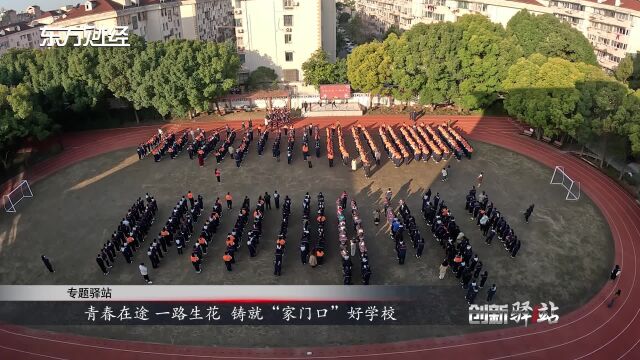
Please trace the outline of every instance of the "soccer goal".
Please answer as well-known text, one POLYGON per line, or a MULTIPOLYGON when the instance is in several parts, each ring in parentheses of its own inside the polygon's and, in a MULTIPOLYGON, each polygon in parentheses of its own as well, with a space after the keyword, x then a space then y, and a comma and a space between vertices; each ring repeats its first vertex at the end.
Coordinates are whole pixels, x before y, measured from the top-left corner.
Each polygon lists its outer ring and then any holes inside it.
POLYGON ((3 202, 5 211, 11 213, 15 213, 16 209, 15 207, 21 200, 25 198, 29 198, 34 197, 27 180, 23 180, 9 193, 3 196, 3 202))
POLYGON ((563 186, 567 191, 566 200, 579 200, 581 192, 580 189, 580 182, 575 181, 568 176, 562 166, 556 166, 554 170, 550 184, 558 184, 563 186))

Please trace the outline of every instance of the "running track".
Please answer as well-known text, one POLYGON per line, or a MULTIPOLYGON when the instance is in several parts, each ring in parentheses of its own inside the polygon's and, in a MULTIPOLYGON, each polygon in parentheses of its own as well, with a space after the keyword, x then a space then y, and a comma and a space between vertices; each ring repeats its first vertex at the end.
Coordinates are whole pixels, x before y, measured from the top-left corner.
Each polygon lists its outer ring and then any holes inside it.
MULTIPOLYGON (((315 348, 252 349, 191 347, 102 339, 54 333, 6 325, 0 326, 0 359, 158 359, 241 359, 322 358, 439 359, 461 358, 476 359, 640 359, 640 276, 638 272, 640 249, 640 208, 632 197, 613 181, 584 162, 539 141, 519 135, 519 126, 506 118, 450 117, 420 119, 426 123, 448 119, 458 120, 456 126, 464 130, 468 138, 493 144, 527 156, 551 168, 561 164, 570 176, 581 182, 582 190, 600 208, 610 227, 614 239, 616 263, 620 264, 623 271, 615 286, 610 282, 582 308, 561 317, 559 324, 511 328, 454 337, 436 338, 375 345, 315 348), (607 308, 606 304, 616 288, 622 288, 622 294, 613 308, 607 308)), ((76 162, 110 151, 134 146, 148 138, 156 129, 152 127, 133 128, 97 131, 66 135, 62 140, 66 151, 44 163, 37 164, 23 177, 34 182, 76 162)), ((382 123, 392 124, 404 121, 406 117, 381 116, 360 118, 340 118, 341 124, 347 126, 357 121, 368 127, 382 123)), ((316 118, 298 122, 297 126, 310 123, 327 125, 333 120, 316 118)), ((221 123, 193 124, 205 128, 220 127, 221 123)), ((5 183, 0 188, 0 192, 10 186, 5 183)), ((239 127, 239 120, 228 124, 239 127)), ((166 128, 177 129, 175 124, 166 128)))

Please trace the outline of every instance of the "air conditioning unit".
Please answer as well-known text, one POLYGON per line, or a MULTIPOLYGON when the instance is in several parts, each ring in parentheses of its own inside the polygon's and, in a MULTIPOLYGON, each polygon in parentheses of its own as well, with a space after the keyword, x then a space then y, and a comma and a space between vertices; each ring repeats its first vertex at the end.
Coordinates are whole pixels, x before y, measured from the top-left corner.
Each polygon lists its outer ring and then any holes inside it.
POLYGON ((238 15, 242 14, 242 10, 240 9, 236 9, 235 12, 236 15, 238 15))
POLYGON ((289 33, 292 32, 292 28, 286 28, 285 31, 289 33))
POLYGON ((238 29, 238 33, 243 33, 244 32, 243 29, 239 28, 241 29, 238 29))

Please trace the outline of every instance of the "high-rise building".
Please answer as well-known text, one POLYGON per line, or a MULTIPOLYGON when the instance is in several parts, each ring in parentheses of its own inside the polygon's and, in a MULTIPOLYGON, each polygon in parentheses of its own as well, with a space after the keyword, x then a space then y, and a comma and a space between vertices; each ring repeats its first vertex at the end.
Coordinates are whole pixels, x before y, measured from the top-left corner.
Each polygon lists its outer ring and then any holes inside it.
POLYGON ((466 14, 483 14, 496 23, 506 25, 510 18, 523 8, 535 14, 553 14, 558 18, 569 23, 584 34, 593 44, 600 65, 609 70, 614 69, 626 54, 640 51, 640 0, 573 0, 569 1, 551 0, 441 0, 356 0, 356 8, 376 31, 381 33, 393 25, 405 30, 417 23, 424 22, 454 21, 466 14))
POLYGON ((299 83, 303 81, 302 64, 317 50, 321 48, 327 52, 331 60, 335 60, 336 52, 336 19, 335 0, 231 0, 234 8, 237 46, 245 75, 261 66, 265 66, 274 69, 282 81, 288 83, 299 83))

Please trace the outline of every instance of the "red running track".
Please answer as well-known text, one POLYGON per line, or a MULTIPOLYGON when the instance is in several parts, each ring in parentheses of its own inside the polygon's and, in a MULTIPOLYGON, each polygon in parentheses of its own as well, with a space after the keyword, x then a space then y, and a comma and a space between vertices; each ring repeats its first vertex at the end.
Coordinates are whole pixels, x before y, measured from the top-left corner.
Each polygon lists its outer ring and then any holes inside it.
MULTIPOLYGON (((459 358, 472 359, 640 359, 640 279, 638 275, 640 208, 632 197, 612 180, 586 163, 549 145, 521 135, 518 125, 506 118, 453 117, 423 118, 427 122, 455 119, 468 138, 496 145, 529 157, 551 168, 557 165, 564 166, 568 174, 581 183, 582 190, 599 207, 610 227, 614 241, 616 262, 624 269, 615 286, 611 281, 583 307, 561 317, 559 325, 538 324, 531 326, 476 333, 462 336, 426 339, 384 344, 339 347, 260 349, 190 347, 92 338, 34 330, 15 326, 0 326, 0 359, 132 359, 239 359, 324 358, 439 359, 459 358), (613 308, 605 306, 617 287, 623 289, 622 295, 613 308)), ((148 126, 130 129, 120 129, 67 135, 63 140, 66 151, 46 163, 35 166, 24 176, 32 182, 39 180, 66 166, 102 153, 133 146, 149 137, 156 130, 148 126)), ((382 123, 395 124, 404 121, 406 117, 340 118, 343 126, 358 122, 368 127, 382 123)), ((299 121, 296 127, 311 122, 322 126, 330 124, 333 120, 324 118, 299 121)), ((205 128, 221 127, 221 123, 193 124, 205 128)), ((238 121, 228 124, 238 127, 238 121)))

